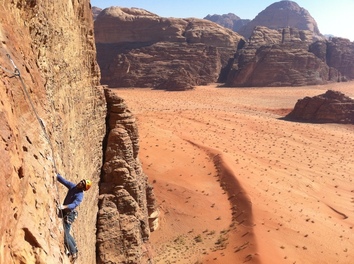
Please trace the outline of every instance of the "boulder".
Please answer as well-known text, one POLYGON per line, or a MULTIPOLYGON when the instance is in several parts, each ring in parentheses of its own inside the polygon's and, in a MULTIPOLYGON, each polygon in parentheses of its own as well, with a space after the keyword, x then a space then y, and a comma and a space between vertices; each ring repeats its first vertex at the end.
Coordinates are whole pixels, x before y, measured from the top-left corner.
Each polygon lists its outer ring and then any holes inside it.
POLYGON ((304 122, 321 123, 335 123, 350 124, 354 124, 354 100, 349 97, 338 91, 329 90, 324 94, 313 97, 306 97, 302 99, 298 100, 292 112, 288 114, 285 118, 287 120, 304 122))
POLYGON ((172 72, 171 75, 165 81, 160 83, 156 88, 157 89, 162 89, 172 91, 181 91, 186 90, 193 89, 193 84, 192 86, 193 81, 193 77, 191 73, 187 71, 183 68, 179 68, 172 72))

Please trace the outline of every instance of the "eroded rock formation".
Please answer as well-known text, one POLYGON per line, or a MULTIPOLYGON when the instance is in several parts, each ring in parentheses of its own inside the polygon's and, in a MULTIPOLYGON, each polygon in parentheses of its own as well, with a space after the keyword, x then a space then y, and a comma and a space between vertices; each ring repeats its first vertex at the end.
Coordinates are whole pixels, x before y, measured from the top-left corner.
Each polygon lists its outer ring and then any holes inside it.
POLYGON ((280 1, 270 5, 266 9, 261 12, 251 21, 237 31, 239 33, 244 37, 248 38, 252 35, 253 29, 257 26, 264 26, 273 29, 288 28, 286 27, 296 28, 299 30, 307 30, 311 32, 314 37, 320 39, 324 39, 320 32, 318 28, 317 23, 307 10, 299 6, 296 2, 290 1, 280 1))
MULTIPOLYGON (((72 227, 79 251, 79 263, 96 263, 96 257, 100 261, 109 257, 116 244, 114 240, 108 241, 100 237, 99 257, 96 251, 96 227, 99 197, 99 185, 101 173, 103 156, 102 146, 106 133, 107 106, 103 87, 99 85, 100 73, 96 60, 96 53, 93 32, 93 18, 89 1, 38 1, 6 0, 1 3, 0 16, 0 157, 3 181, 0 187, 0 195, 4 198, 0 205, 0 263, 36 263, 40 264, 57 263, 71 263, 64 252, 62 220, 57 216, 56 207, 63 202, 67 189, 56 182, 56 171, 72 182, 78 182, 83 178, 90 178, 93 184, 90 190, 84 194, 84 200, 78 208, 79 215, 72 227), (14 64, 19 68, 15 72, 14 64), (7 55, 13 59, 14 65, 7 55)), ((119 263, 134 259, 134 254, 143 252, 149 245, 144 242, 149 236, 149 232, 156 227, 158 214, 154 207, 153 190, 146 182, 146 177, 136 159, 138 148, 138 141, 133 120, 128 117, 121 122, 126 122, 124 126, 129 132, 125 133, 119 126, 110 135, 114 142, 105 153, 106 157, 115 157, 114 161, 123 162, 121 167, 112 167, 118 170, 124 168, 123 190, 114 189, 118 194, 117 199, 119 227, 103 218, 99 218, 100 223, 99 230, 111 234, 120 234, 126 250, 111 262, 119 263), (127 146, 114 143, 121 142, 128 143, 132 141, 133 150, 129 155, 129 148, 115 150, 114 147, 127 146), (135 227, 139 229, 136 236, 135 227)), ((110 196, 100 199, 100 205, 109 203, 110 196)), ((101 193, 111 195, 106 183, 101 193)), ((110 207, 100 208, 100 215, 110 207)))
POLYGON ((330 41, 326 42, 327 46, 326 59, 326 63, 331 67, 337 69, 340 73, 343 80, 339 79, 339 81, 343 81, 347 80, 354 79, 354 42, 350 42, 348 39, 340 38, 332 38, 330 41))
POLYGON ((0 263, 70 263, 64 253, 62 224, 56 213, 56 204, 62 202, 67 189, 56 183, 53 162, 55 160, 59 172, 71 181, 76 182, 85 177, 91 178, 93 185, 79 208, 79 217, 73 227, 79 250, 79 260, 86 263, 96 263, 96 237, 95 230, 97 214, 98 188, 99 177, 102 164, 102 141, 105 134, 105 124, 106 106, 103 89, 99 84, 100 73, 96 60, 92 15, 89 1, 48 1, 2 0, 0 11, 0 65, 4 68, 0 70, 0 161, 3 181, 0 186, 0 194, 3 199, 0 205, 0 263), (4 69, 14 70, 13 65, 5 54, 10 54, 20 72, 34 106, 46 126, 46 130, 53 147, 53 153, 44 133, 26 97, 20 80, 4 69))
POLYGON ((337 81, 338 77, 338 71, 330 67, 321 59, 311 52, 309 52, 309 47, 313 40, 313 36, 311 32, 294 28, 286 28, 277 30, 259 26, 255 28, 252 35, 247 43, 237 51, 227 79, 226 86, 297 86, 321 84, 325 84, 329 81, 337 81))
POLYGON ((246 25, 246 24, 250 22, 250 19, 242 19, 236 15, 232 13, 227 13, 229 14, 217 15, 218 14, 211 15, 207 15, 207 16, 203 18, 206 19, 216 23, 220 25, 230 29, 236 32, 242 27, 246 25))
MULTIPOLYGON (((345 81, 353 79, 354 71, 354 43, 342 38, 334 38, 326 39, 321 35, 316 22, 311 16, 308 11, 292 1, 280 1, 269 6, 264 10, 253 20, 237 31, 248 39, 244 44, 240 45, 234 59, 230 60, 228 66, 223 68, 219 81, 230 87, 246 86, 299 86, 317 84, 322 84, 335 81, 345 81)), ((230 14, 222 16, 210 16, 215 22, 230 28, 232 19, 240 19, 230 14)))
POLYGON ((313 97, 306 97, 302 99, 298 100, 292 112, 287 115, 284 119, 295 121, 305 122, 322 123, 333 123, 354 124, 354 100, 340 92, 331 90, 329 90, 324 94, 313 97))
POLYGON ((148 263, 150 257, 148 241, 150 232, 157 228, 157 211, 151 185, 147 181, 147 177, 143 172, 138 157, 139 143, 138 132, 135 119, 127 108, 122 98, 118 97, 113 91, 106 89, 105 92, 107 100, 108 112, 107 120, 108 132, 105 147, 103 173, 100 186, 99 207, 97 222, 97 235, 98 263, 148 263))
POLYGON ((163 18, 144 10, 134 8, 130 9, 126 8, 111 7, 102 11, 95 21, 95 33, 99 64, 101 69, 102 77, 101 82, 112 87, 156 87, 160 89, 175 90, 188 89, 193 86, 217 81, 221 69, 226 66, 229 59, 234 53, 241 38, 237 33, 206 20, 189 18, 191 19, 163 18), (171 76, 178 76, 177 72, 188 72, 189 79, 185 80, 183 75, 173 82, 167 82, 171 76), (187 84, 184 89, 181 84, 187 84))

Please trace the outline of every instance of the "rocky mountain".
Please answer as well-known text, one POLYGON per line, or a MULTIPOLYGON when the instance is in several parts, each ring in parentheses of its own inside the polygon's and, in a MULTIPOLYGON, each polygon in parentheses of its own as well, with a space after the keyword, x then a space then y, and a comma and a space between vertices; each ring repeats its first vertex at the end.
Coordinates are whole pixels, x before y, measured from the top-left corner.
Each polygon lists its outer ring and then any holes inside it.
POLYGON ((284 119, 295 121, 305 122, 322 123, 333 123, 354 124, 354 100, 340 92, 336 91, 329 90, 324 94, 313 97, 306 97, 302 99, 298 100, 292 112, 287 115, 284 119))
POLYGON ((228 28, 236 32, 242 27, 249 23, 252 20, 248 19, 242 19, 236 15, 232 13, 227 13, 229 14, 218 15, 216 14, 212 15, 208 15, 203 19, 209 20, 227 28, 228 28))
POLYGON ((0 224, 1 244, 0 263, 68 263, 68 259, 64 253, 62 221, 56 214, 56 204, 62 203, 66 189, 57 184, 55 174, 56 170, 75 183, 85 177, 92 179, 93 186, 80 207, 78 225, 74 230, 80 251, 79 256, 89 263, 94 263, 96 258, 95 248, 96 240, 95 229, 97 214, 98 186, 101 165, 102 149, 102 140, 105 134, 106 105, 102 87, 99 84, 99 70, 95 57, 95 49, 92 26, 92 14, 88 1, 77 2, 57 1, 53 2, 43 1, 2 1, 0 25, 1 51, 0 62, 1 68, 0 99, 1 124, 0 157, 4 181, 0 190, 1 197, 7 197, 0 205, 2 220, 0 224), (19 77, 13 77, 14 66, 5 54, 10 54, 19 71, 38 115, 45 125, 46 134, 43 130, 23 90, 23 86, 19 77), (11 72, 4 71, 4 67, 11 72))
POLYGON ((140 162, 138 158, 139 148, 139 135, 135 119, 127 107, 123 99, 117 96, 113 91, 106 89, 105 93, 107 100, 108 113, 107 118, 107 132, 104 157, 103 173, 100 184, 99 209, 97 220, 97 247, 98 263, 148 263, 151 253, 146 242, 149 240, 150 232, 155 230, 158 225, 158 212, 156 208, 152 187, 147 181, 147 177, 142 170, 140 162))
POLYGON ((92 9, 93 19, 95 20, 99 14, 102 10, 103 9, 93 6, 92 9))
POLYGON ((316 22, 307 11, 294 2, 290 1, 280 1, 269 6, 248 24, 241 28, 238 32, 248 38, 244 45, 238 49, 233 59, 229 61, 229 66, 223 70, 228 74, 225 86, 297 86, 319 84, 336 81, 346 81, 354 78, 354 44, 347 39, 337 38, 326 39, 320 33, 316 22))
POLYGON ((322 39, 324 38, 321 34, 315 20, 306 9, 299 6, 296 2, 290 1, 280 1, 272 4, 262 11, 251 21, 244 26, 240 28, 237 32, 246 38, 250 37, 253 31, 256 26, 264 26, 272 29, 289 28, 287 27, 296 28, 302 30, 308 30, 312 32, 314 36, 318 39, 322 39))
MULTIPOLYGON (((308 30, 300 30, 293 28, 286 28, 277 30, 259 26, 255 28, 252 35, 242 48, 237 51, 234 58, 230 62, 227 80, 225 85, 233 87, 238 86, 256 86, 260 87, 267 86, 298 86, 322 84, 329 82, 341 80, 342 70, 327 63, 325 59, 328 55, 327 46, 331 46, 330 42, 325 41, 321 42, 319 41, 312 45, 314 40, 312 32, 308 30)), ((346 61, 352 56, 348 56, 346 61)))
MULTIPOLYGON (((325 61, 329 66, 334 68, 338 70, 341 76, 339 80, 342 81, 350 80, 354 79, 354 42, 350 42, 350 40, 342 38, 333 38, 329 41, 325 42, 327 44, 325 45, 322 44, 322 50, 321 54, 326 54, 326 56, 322 56, 318 55, 321 59, 325 61), (323 48, 326 48, 326 52, 324 52, 323 48)), ((310 50, 316 54, 314 49, 310 50)), ((316 42, 312 47, 317 46, 316 42)), ((321 46, 320 42, 317 43, 321 46)))
MULTIPOLYGON (((247 41, 231 31, 206 20, 194 19, 162 18, 146 10, 134 8, 130 9, 114 7, 102 11, 95 22, 95 32, 98 62, 100 66, 102 75, 101 82, 112 87, 152 87, 157 89, 176 90, 184 90, 191 89, 196 85, 202 85, 214 82, 221 82, 230 87, 249 86, 297 86, 319 84, 324 84, 329 82, 350 80, 354 78, 353 68, 354 60, 354 46, 349 40, 334 38, 327 40, 320 35, 316 24, 306 10, 291 1, 281 1, 270 6, 257 17, 263 18, 254 21, 266 21, 265 16, 271 13, 274 19, 270 25, 277 29, 261 26, 254 27, 251 35, 247 41), (285 16, 288 17, 288 23, 282 24, 285 16), (289 23, 297 27, 288 27, 289 23)), ((231 20, 240 20, 236 15, 230 14, 223 17, 209 16, 216 20, 224 18, 231 25, 231 20)))
MULTIPOLYGON (((107 103, 103 86, 100 85, 100 71, 97 64, 94 38, 92 10, 88 0, 78 1, 38 1, 4 0, 1 5, 0 14, 0 79, 0 159, 3 181, 0 187, 0 194, 3 198, 0 208, 1 217, 0 228, 0 263, 70 263, 64 249, 62 220, 57 216, 57 205, 62 203, 66 193, 66 188, 56 182, 57 171, 72 182, 78 182, 84 178, 90 178, 93 184, 91 189, 85 193, 83 202, 78 209, 79 215, 73 225, 73 231, 79 250, 79 263, 95 263, 109 254, 108 249, 115 246, 112 241, 103 241, 105 247, 97 249, 96 224, 98 220, 104 222, 97 214, 108 216, 107 209, 97 206, 103 203, 99 194, 104 194, 99 183, 103 184, 110 180, 107 171, 101 176, 104 154, 113 153, 118 164, 111 164, 109 169, 113 171, 126 170, 124 174, 130 181, 119 192, 125 194, 124 201, 129 200, 134 207, 135 214, 123 203, 119 205, 119 219, 126 220, 140 224, 129 226, 137 245, 134 249, 126 248, 119 253, 130 258, 143 259, 139 254, 148 246, 149 227, 142 228, 143 224, 152 224, 148 214, 153 211, 153 191, 146 182, 146 178, 136 157, 137 145, 137 132, 129 133, 134 125, 134 120, 127 115, 128 110, 122 105, 118 114, 125 125, 118 124, 114 140, 126 142, 124 153, 114 149, 117 145, 108 143, 106 132, 107 103), (129 147, 129 141, 134 142, 134 153, 129 147), (125 120, 122 116, 126 116, 129 121, 125 120)), ((118 226, 104 225, 105 232, 120 234, 120 242, 130 241, 131 233, 114 229, 118 226)))
POLYGON ((163 18, 143 9, 111 7, 102 11, 95 21, 95 35, 97 50, 97 57, 102 73, 101 83, 114 87, 152 87, 169 90, 185 90, 195 86, 217 81, 220 71, 227 65, 228 59, 232 57, 241 38, 238 34, 215 23, 201 19, 195 19, 163 18))

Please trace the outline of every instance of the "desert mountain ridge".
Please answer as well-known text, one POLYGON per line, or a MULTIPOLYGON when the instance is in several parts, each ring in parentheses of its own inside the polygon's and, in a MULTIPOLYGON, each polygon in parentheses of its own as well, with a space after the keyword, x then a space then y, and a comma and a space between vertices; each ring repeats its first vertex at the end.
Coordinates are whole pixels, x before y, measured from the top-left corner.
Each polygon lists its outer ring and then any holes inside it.
POLYGON ((248 19, 242 19, 236 15, 232 13, 228 13, 228 14, 217 15, 217 14, 210 15, 210 14, 205 17, 204 18, 204 19, 212 21, 225 27, 231 29, 236 32, 245 25, 249 23, 252 20, 248 19))
MULTIPOLYGON (((294 1, 279 1, 273 3, 263 10, 254 18, 241 18, 242 14, 234 14, 232 11, 226 14, 208 14, 203 18, 214 22, 241 34, 247 38, 250 36, 253 27, 258 26, 265 26, 274 29, 286 27, 294 27, 300 29, 308 29, 312 31, 320 37, 324 36, 328 38, 335 37, 344 37, 334 35, 328 32, 321 34, 316 21, 306 9, 306 7, 301 7, 294 1), (274 12, 278 14, 277 16, 273 16, 274 12), (303 19, 303 21, 299 23, 299 19, 303 19)), ((93 7, 94 17, 95 19, 102 9, 98 7, 93 7)))
POLYGON ((299 86, 319 84, 325 84, 329 82, 346 81, 354 78, 354 46, 349 40, 338 38, 327 40, 319 33, 316 23, 309 15, 307 11, 299 7, 296 3, 289 1, 282 1, 272 5, 258 16, 261 21, 265 21, 268 26, 255 26, 250 36, 246 38, 231 30, 209 20, 192 18, 183 19, 177 18, 164 18, 143 9, 111 7, 103 10, 96 18, 94 24, 97 58, 102 74, 101 83, 113 87, 152 87, 156 89, 173 90, 187 90, 199 85, 208 84, 218 82, 230 87, 299 86), (299 27, 290 27, 284 24, 285 17, 290 17, 289 23, 299 27), (270 18, 279 18, 279 22, 267 19, 271 13, 275 13, 270 18), (291 15, 284 14, 284 10, 288 11, 291 15), (276 28, 277 23, 282 26, 276 28))
POLYGON ((315 37, 319 40, 324 39, 318 28, 317 23, 315 20, 305 8, 299 6, 296 2, 292 1, 280 1, 272 4, 262 11, 252 20, 237 31, 239 33, 248 39, 251 35, 254 27, 259 26, 264 26, 273 29, 285 28, 289 27, 292 28, 296 28, 300 30, 308 30, 313 33, 315 37))

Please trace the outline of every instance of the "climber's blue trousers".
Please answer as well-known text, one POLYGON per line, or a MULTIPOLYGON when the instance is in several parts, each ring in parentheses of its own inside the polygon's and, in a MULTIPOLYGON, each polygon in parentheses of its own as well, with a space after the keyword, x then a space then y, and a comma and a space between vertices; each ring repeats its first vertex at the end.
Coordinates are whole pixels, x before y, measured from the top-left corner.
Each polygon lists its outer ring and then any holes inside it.
POLYGON ((64 227, 64 240, 65 244, 69 251, 71 255, 72 255, 78 252, 78 250, 76 244, 76 243, 73 237, 70 233, 72 224, 77 217, 77 211, 75 210, 64 215, 64 219, 63 223, 64 227))

